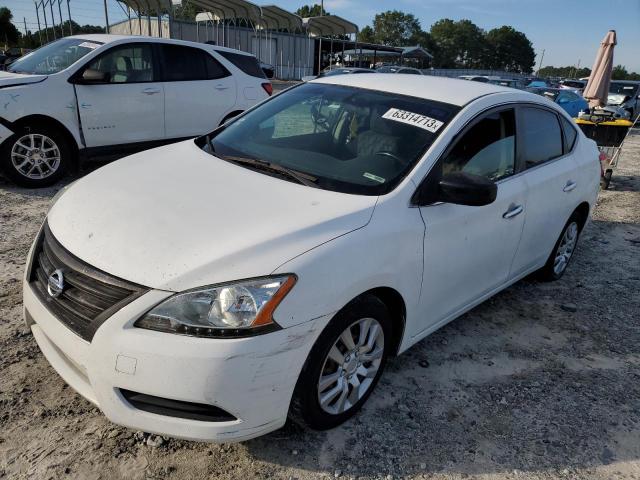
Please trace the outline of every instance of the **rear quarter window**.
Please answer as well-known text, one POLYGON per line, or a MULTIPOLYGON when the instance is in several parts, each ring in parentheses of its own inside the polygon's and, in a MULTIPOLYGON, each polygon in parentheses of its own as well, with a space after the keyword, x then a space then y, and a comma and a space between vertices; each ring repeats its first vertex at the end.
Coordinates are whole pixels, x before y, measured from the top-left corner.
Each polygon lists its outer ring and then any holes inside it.
POLYGON ((224 51, 216 50, 216 52, 232 63, 248 75, 259 78, 266 78, 266 77, 256 57, 249 55, 240 54, 224 51))

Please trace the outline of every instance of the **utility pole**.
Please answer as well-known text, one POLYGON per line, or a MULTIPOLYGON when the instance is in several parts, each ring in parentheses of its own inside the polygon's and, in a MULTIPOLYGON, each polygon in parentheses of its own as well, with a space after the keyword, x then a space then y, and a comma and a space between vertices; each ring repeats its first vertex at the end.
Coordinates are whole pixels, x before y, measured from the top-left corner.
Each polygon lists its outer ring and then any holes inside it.
POLYGON ((66 0, 67 6, 68 15, 69 21, 69 27, 70 35, 73 35, 72 23, 70 9, 69 0, 66 0))
MULTIPOLYGON (((28 33, 26 21, 26 17, 23 17, 24 26, 25 32, 25 38, 27 37, 28 33)), ((25 47, 26 49, 26 46, 25 47)))
POLYGON ((41 28, 39 16, 39 10, 38 5, 35 1, 34 4, 36 8, 36 12, 38 28, 38 32, 40 45, 41 47, 43 45, 41 28))
POLYGON ((538 69, 536 73, 536 77, 538 75, 542 67, 542 63, 544 58, 545 50, 544 48, 541 55, 541 57, 538 69))
POLYGON ((106 29, 106 33, 108 34, 110 33, 110 29, 108 15, 107 0, 104 0, 104 9, 105 15, 106 29))

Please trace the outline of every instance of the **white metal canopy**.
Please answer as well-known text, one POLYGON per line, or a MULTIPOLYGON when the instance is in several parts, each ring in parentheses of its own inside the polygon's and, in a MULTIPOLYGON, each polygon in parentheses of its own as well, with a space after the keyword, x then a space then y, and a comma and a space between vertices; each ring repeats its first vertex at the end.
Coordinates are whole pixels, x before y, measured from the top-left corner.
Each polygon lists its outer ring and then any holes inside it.
POLYGON ((358 26, 355 24, 343 18, 336 15, 323 15, 325 16, 310 17, 304 18, 303 23, 306 27, 309 33, 316 36, 329 36, 355 34, 358 34, 358 26))
POLYGON ((275 5, 267 5, 261 7, 262 11, 262 26, 267 29, 278 30, 285 30, 291 32, 303 29, 303 22, 302 18, 275 5))

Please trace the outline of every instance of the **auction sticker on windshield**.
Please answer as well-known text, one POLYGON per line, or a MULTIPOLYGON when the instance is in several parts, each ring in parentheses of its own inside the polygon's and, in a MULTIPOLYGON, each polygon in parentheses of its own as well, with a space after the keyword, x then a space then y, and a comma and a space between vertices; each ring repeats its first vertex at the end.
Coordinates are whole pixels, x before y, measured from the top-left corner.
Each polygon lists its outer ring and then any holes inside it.
POLYGON ((391 108, 381 117, 383 118, 411 125, 424 129, 432 133, 437 132, 440 127, 444 124, 443 122, 424 115, 403 110, 395 108, 391 108))

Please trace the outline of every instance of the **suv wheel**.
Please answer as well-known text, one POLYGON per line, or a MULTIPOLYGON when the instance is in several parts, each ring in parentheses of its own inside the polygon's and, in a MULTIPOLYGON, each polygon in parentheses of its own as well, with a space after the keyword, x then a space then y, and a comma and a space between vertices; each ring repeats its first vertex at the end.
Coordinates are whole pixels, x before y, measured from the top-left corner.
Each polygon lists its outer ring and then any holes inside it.
POLYGON ((298 380, 291 405, 290 416, 296 422, 305 424, 314 429, 323 430, 335 427, 353 416, 366 401, 377 383, 384 368, 391 343, 391 321, 387 308, 376 296, 366 295, 357 299, 335 316, 321 335, 312 349, 298 380))
POLYGON ((5 142, 0 153, 0 165, 5 173, 12 181, 21 186, 32 188, 48 186, 57 182, 64 174, 71 160, 71 150, 65 136, 56 128, 41 126, 23 128, 21 132, 15 134, 5 142))

